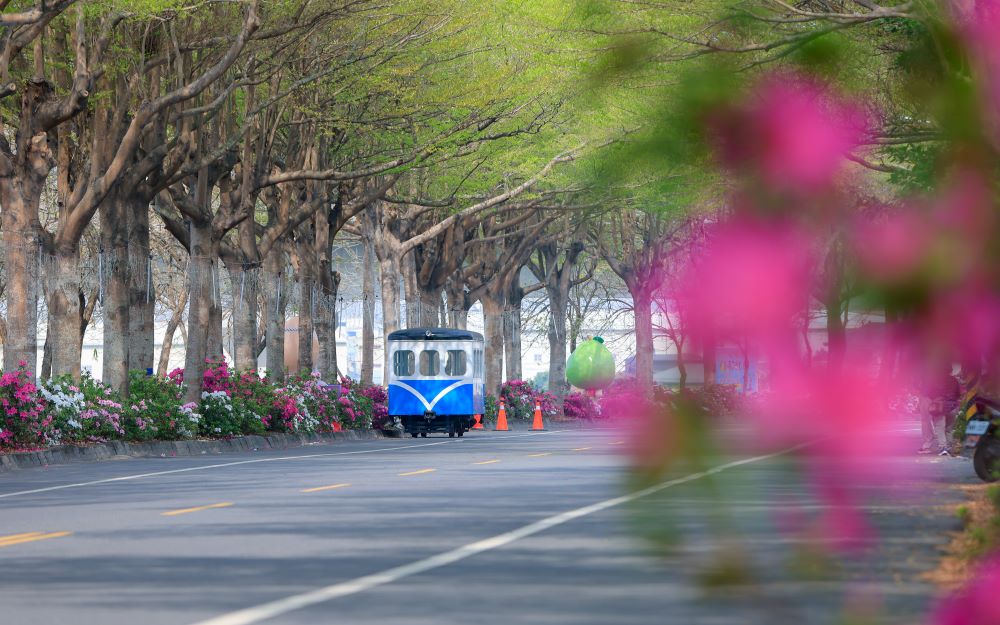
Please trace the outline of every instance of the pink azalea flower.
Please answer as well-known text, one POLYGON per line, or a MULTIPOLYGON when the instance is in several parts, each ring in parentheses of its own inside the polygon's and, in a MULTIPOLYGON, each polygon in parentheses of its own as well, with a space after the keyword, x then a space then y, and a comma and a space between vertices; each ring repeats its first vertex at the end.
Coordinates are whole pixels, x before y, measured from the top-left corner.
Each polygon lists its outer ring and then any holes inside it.
POLYGON ((761 83, 752 95, 749 107, 727 120, 724 155, 733 165, 752 168, 771 189, 810 193, 825 189, 831 184, 845 161, 845 157, 861 144, 871 125, 868 116, 860 106, 840 100, 821 85, 804 77, 785 73, 772 75, 761 83))
POLYGON ((1000 601, 997 601, 997 591, 1000 587, 1000 552, 987 559, 972 576, 968 584, 939 603, 932 616, 930 623, 934 625, 1000 625, 1000 601))

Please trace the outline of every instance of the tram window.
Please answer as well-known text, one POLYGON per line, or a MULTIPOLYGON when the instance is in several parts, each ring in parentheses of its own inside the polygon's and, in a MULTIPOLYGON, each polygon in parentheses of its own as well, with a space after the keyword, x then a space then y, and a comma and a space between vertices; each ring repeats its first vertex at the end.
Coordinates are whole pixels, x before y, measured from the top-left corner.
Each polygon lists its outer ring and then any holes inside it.
POLYGON ((439 374, 440 366, 440 358, 437 351, 427 350, 421 351, 419 371, 421 376, 435 376, 439 374))
POLYGON ((446 375, 453 376, 464 376, 467 370, 466 359, 466 354, 464 350, 448 350, 445 371, 446 375))
POLYGON ((413 351, 407 350, 399 350, 393 353, 393 371, 395 375, 399 377, 412 376, 414 372, 415 356, 413 351))
POLYGON ((483 377, 483 351, 479 349, 475 349, 473 355, 473 365, 474 377, 479 378, 483 377))

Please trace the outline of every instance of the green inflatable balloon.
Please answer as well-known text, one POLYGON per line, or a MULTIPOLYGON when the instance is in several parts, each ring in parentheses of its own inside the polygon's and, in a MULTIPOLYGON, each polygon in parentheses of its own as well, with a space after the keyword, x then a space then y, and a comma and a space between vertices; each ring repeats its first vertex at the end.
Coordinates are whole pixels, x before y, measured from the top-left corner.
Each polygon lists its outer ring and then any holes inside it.
POLYGON ((615 378, 615 363, 612 354, 604 345, 602 337, 596 337, 579 345, 569 358, 567 363, 566 376, 569 383, 576 387, 588 390, 606 388, 615 378))

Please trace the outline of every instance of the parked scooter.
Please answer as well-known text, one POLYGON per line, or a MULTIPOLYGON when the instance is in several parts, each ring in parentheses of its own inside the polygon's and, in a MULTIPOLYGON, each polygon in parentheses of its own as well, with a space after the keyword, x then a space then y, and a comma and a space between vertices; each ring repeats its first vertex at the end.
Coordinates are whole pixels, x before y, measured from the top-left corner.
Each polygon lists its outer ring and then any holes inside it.
POLYGON ((987 482, 993 482, 1000 479, 1000 404, 982 396, 976 396, 967 409, 964 416, 967 418, 964 436, 964 446, 973 450, 973 466, 978 477, 987 482))

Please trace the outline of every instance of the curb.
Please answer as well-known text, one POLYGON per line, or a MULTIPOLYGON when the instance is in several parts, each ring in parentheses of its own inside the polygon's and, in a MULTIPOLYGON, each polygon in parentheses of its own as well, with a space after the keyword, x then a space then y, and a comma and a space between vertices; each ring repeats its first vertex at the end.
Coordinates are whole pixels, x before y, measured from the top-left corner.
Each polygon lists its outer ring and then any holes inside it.
POLYGON ((286 449, 344 441, 376 440, 387 437, 379 430, 349 430, 338 432, 307 434, 274 434, 267 436, 245 436, 226 439, 135 442, 113 441, 87 446, 76 446, 62 445, 37 451, 0 454, 0 473, 54 465, 128 458, 157 458, 180 457, 286 449))

